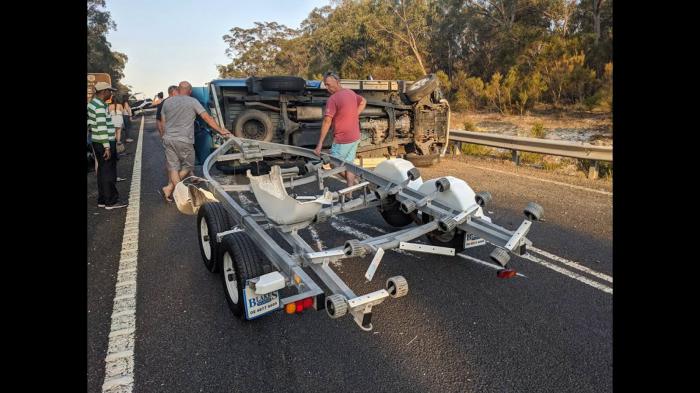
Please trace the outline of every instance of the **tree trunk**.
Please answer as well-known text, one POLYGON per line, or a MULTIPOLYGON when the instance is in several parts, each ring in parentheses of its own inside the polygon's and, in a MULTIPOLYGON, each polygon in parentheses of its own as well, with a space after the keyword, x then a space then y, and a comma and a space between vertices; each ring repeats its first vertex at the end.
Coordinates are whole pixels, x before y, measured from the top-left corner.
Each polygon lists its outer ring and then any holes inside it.
POLYGON ((593 14, 594 36, 594 47, 598 45, 601 33, 600 31, 601 17, 601 13, 603 0, 595 0, 593 3, 593 14))

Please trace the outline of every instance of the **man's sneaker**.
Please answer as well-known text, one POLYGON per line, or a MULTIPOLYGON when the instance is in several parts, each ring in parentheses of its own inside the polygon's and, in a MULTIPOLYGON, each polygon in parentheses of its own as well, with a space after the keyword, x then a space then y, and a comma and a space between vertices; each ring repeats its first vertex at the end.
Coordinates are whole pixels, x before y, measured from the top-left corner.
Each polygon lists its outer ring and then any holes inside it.
POLYGON ((116 203, 111 205, 107 205, 106 204, 105 209, 109 210, 123 208, 128 206, 128 204, 120 202, 118 202, 116 203))
POLYGON ((120 182, 128 180, 125 178, 117 177, 116 180, 116 182, 120 182))
POLYGON ((104 208, 106 205, 103 203, 98 203, 98 208, 104 208))

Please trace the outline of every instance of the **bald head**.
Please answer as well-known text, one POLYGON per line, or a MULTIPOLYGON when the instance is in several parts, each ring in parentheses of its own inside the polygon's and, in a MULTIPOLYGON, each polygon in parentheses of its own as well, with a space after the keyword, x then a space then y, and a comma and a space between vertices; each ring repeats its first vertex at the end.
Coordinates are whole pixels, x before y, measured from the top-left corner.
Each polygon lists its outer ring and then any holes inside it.
POLYGON ((189 82, 185 81, 183 81, 179 83, 178 87, 179 95, 187 95, 187 96, 191 95, 192 90, 192 86, 189 82))

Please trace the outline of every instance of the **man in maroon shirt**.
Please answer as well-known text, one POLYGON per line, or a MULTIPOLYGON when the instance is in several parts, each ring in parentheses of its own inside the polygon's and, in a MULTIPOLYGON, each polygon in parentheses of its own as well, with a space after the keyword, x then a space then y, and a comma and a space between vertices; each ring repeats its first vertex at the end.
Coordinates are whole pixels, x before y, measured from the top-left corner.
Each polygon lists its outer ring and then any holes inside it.
MULTIPOLYGON (((316 155, 320 155, 323 142, 332 125, 334 132, 334 138, 331 150, 331 155, 348 162, 353 163, 360 140, 359 114, 363 111, 366 105, 366 100, 350 89, 343 88, 340 84, 340 79, 337 74, 328 71, 324 76, 323 81, 327 89, 331 94, 326 104, 326 108, 318 144, 314 151, 316 155)), ((346 180, 348 186, 355 185, 355 175, 347 170, 341 174, 346 180)))

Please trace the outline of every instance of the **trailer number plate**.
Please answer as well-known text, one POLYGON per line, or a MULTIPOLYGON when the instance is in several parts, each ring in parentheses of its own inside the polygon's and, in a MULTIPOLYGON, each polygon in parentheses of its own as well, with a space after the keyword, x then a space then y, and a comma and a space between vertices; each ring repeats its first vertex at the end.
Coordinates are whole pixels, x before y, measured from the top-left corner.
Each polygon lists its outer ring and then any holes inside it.
POLYGON ((276 291, 261 295, 256 295, 254 289, 250 288, 250 286, 246 285, 244 292, 243 300, 245 305, 246 319, 251 320, 279 309, 280 303, 279 291, 276 291))

